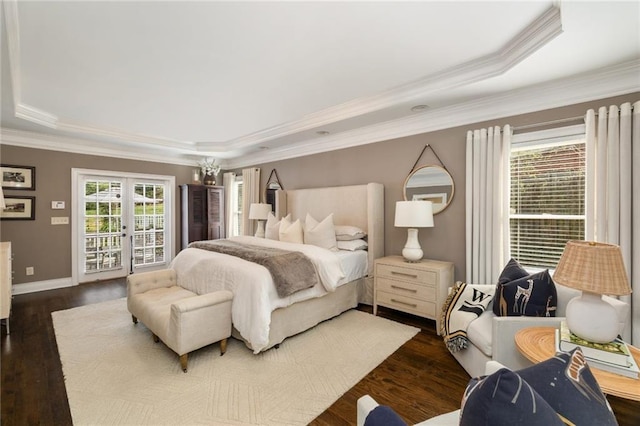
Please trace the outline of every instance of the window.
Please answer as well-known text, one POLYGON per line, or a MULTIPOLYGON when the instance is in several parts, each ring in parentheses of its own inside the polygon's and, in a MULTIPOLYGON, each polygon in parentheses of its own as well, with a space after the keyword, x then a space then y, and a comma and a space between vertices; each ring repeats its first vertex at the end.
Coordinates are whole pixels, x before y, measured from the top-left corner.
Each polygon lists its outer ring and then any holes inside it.
POLYGON ((568 240, 583 240, 585 233, 585 145, 584 126, 572 126, 567 128, 557 129, 519 135, 514 135, 511 151, 510 166, 510 236, 511 256, 519 261, 523 266, 537 268, 555 268, 568 240))

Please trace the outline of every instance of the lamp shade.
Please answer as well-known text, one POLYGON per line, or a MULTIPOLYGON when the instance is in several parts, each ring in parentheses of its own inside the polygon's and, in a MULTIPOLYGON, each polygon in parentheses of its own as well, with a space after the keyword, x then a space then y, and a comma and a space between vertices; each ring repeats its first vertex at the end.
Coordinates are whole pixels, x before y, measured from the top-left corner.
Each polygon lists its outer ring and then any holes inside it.
POLYGON ((431 201, 396 201, 395 220, 395 227, 402 227, 417 228, 424 227, 434 227, 433 216, 433 206, 431 201))
POLYGON ((553 276, 555 282, 562 285, 588 292, 609 295, 624 295, 632 293, 619 246, 605 243, 582 241, 568 241, 553 276))
POLYGON ((268 217, 268 215, 271 211, 271 205, 263 203, 252 203, 250 206, 249 215, 249 219, 266 220, 268 217))

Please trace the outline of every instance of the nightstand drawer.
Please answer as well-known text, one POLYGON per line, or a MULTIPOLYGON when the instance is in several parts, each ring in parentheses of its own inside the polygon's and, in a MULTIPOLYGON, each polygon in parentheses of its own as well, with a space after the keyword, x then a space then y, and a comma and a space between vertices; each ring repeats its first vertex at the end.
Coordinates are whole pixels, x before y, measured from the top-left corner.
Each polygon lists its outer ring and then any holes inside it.
POLYGON ((377 291, 377 304, 398 310, 423 316, 434 318, 436 313, 436 302, 429 302, 421 300, 390 293, 383 291, 377 291))
POLYGON ((380 277, 392 278, 395 279, 413 283, 420 285, 435 285, 437 281, 437 273, 430 271, 415 269, 412 268, 394 265, 378 264, 376 268, 376 275, 380 277))
POLYGON ((377 284, 376 290, 413 298, 422 299, 420 300, 435 302, 436 298, 436 291, 435 286, 429 286, 419 285, 407 282, 385 278, 379 278, 377 284))

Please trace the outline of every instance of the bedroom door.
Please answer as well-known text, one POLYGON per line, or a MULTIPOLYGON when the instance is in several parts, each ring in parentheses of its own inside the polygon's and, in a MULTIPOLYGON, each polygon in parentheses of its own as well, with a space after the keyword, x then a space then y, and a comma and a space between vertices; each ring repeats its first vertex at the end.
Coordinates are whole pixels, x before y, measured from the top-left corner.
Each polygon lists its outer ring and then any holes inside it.
POLYGON ((171 230, 171 182, 153 177, 135 176, 116 176, 107 174, 79 173, 75 185, 77 191, 74 197, 75 211, 75 250, 74 283, 79 283, 124 277, 136 271, 158 269, 166 267, 172 258, 171 230))

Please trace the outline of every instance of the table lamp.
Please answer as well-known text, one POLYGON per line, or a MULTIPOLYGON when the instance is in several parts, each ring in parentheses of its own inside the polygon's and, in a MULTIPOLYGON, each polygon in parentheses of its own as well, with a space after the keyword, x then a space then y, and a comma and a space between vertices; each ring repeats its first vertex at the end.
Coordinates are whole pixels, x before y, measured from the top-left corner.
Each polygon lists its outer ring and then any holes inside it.
POLYGON ((263 203, 252 203, 250 206, 249 215, 249 219, 254 220, 258 220, 258 227, 255 234, 255 237, 264 238, 265 236, 265 231, 264 222, 268 217, 268 215, 271 211, 271 205, 263 203))
POLYGON ((419 243, 418 236, 418 228, 423 227, 434 227, 433 216, 433 207, 431 201, 396 201, 395 222, 395 227, 405 227, 409 228, 407 241, 402 251, 403 256, 407 262, 418 262, 423 256, 423 252, 419 243))
POLYGON ((620 321, 613 306, 602 299, 602 295, 624 295, 632 293, 619 246, 605 243, 581 241, 568 241, 554 273, 553 278, 556 283, 582 291, 582 295, 572 299, 567 306, 566 311, 567 325, 574 334, 588 341, 599 343, 606 343, 615 339, 620 332, 620 321))

